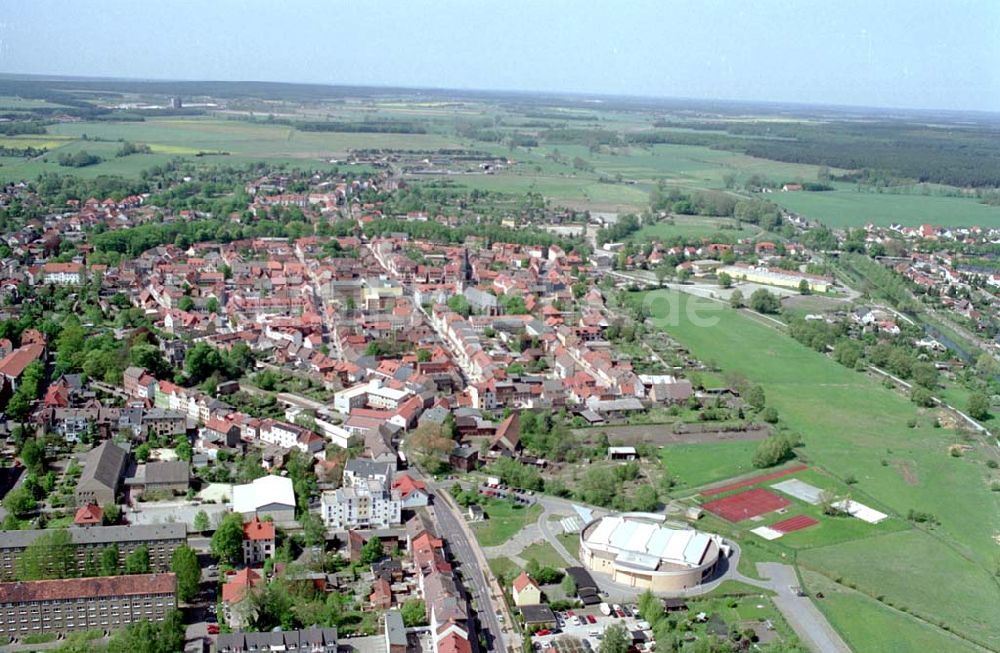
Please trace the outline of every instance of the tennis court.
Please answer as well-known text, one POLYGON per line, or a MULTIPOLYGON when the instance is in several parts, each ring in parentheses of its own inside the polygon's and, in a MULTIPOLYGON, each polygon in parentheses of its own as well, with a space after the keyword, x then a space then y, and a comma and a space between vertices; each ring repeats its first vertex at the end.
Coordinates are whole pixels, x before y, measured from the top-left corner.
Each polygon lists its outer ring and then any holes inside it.
POLYGON ((768 513, 791 505, 790 501, 762 488, 758 488, 706 503, 701 507, 731 522, 738 522, 768 513))

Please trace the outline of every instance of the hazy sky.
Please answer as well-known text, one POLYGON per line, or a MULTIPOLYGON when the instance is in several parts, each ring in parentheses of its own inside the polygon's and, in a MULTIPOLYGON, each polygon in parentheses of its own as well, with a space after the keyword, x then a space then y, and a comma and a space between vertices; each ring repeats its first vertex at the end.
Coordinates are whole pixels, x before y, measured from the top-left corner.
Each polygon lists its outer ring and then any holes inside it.
POLYGON ((918 108, 1000 110, 1000 0, 725 0, 330 0, 313 2, 302 0, 6 0, 0 19, 0 72, 195 80, 252 80, 475 89, 503 89, 779 101, 918 108))

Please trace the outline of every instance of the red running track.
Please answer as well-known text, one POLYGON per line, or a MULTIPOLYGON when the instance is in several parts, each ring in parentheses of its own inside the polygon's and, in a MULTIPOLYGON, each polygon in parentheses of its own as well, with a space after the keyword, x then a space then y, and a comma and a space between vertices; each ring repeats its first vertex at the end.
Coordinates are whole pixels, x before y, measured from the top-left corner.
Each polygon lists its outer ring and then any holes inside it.
POLYGON ((819 524, 818 520, 806 515, 799 515, 771 525, 770 528, 783 533, 788 533, 804 529, 819 524))
POLYGON ((713 496, 721 494, 737 489, 754 485, 772 480, 803 471, 809 468, 805 465, 796 465, 796 466, 781 470, 768 474, 723 486, 709 489, 701 492, 701 496, 713 496))

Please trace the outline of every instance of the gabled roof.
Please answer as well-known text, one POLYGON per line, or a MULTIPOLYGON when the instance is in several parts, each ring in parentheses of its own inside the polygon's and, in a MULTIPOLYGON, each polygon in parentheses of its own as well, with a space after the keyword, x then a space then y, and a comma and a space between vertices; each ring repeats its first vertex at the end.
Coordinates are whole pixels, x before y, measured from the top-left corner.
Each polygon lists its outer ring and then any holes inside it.
POLYGON ((513 589, 517 592, 522 592, 528 587, 534 587, 535 589, 539 589, 539 587, 535 581, 523 570, 520 575, 515 578, 512 584, 513 589))
POLYGON ((245 539, 253 541, 267 540, 271 540, 275 539, 275 528, 273 522, 267 521, 260 521, 255 515, 252 520, 244 524, 243 529, 245 539))
POLYGON ((88 504, 79 508, 76 513, 74 519, 74 524, 79 525, 98 525, 102 523, 103 517, 103 510, 95 504, 88 504))
POLYGON ((117 489, 119 481, 123 473, 126 461, 126 451, 110 441, 105 441, 100 445, 89 452, 87 458, 84 470, 78 483, 78 487, 86 483, 95 482, 100 484, 111 490, 117 489))

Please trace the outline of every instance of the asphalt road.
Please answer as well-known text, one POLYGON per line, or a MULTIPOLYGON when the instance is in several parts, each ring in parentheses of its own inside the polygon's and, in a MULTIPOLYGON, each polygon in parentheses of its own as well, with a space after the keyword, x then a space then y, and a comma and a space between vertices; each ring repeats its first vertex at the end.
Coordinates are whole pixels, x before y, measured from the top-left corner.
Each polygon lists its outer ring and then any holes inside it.
POLYGON ((443 499, 437 497, 432 513, 439 527, 439 533, 446 541, 454 559, 460 563, 464 584, 477 608, 480 631, 486 635, 488 651, 502 652, 507 650, 505 645, 501 626, 494 611, 487 582, 473 549, 477 544, 471 543, 458 520, 460 519, 443 499))
POLYGON ((757 567, 761 575, 770 578, 771 588, 778 594, 772 599, 793 629, 812 651, 819 653, 850 653, 850 649, 808 597, 798 596, 792 588, 800 584, 794 568, 788 565, 776 563, 758 563, 757 567))

